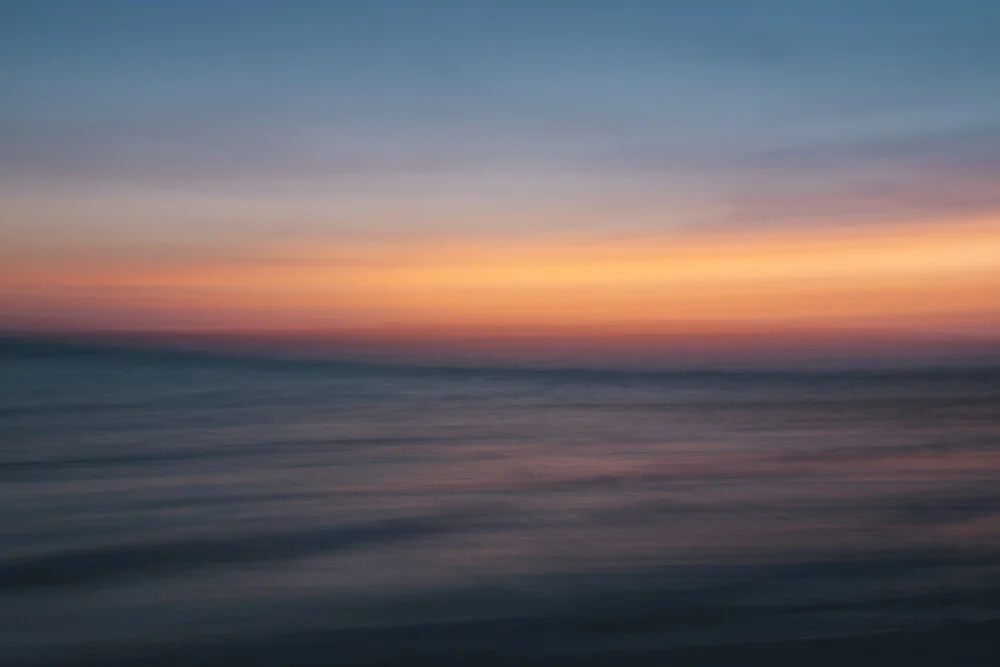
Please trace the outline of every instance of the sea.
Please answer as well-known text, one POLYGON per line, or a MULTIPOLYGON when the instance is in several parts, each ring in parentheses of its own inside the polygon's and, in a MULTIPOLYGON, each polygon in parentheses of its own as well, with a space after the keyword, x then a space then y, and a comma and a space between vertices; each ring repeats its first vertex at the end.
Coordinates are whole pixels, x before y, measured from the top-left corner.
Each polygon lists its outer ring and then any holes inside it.
POLYGON ((34 667, 285 665, 592 664, 572 656, 605 656, 607 664, 628 666, 631 658, 709 647, 836 641, 994 622, 1000 615, 1000 369, 962 369, 812 372, 642 371, 398 366, 44 343, 6 342, 0 356, 0 664, 34 667))

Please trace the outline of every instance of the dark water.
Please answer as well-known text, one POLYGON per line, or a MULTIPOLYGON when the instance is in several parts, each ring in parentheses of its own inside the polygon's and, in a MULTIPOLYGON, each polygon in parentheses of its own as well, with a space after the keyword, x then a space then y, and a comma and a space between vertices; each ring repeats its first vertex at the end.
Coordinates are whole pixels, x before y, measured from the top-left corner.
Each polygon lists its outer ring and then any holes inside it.
POLYGON ((66 355, 14 346, 3 353, 0 395, 0 530, 0 655, 11 665, 213 664, 331 664, 469 654, 512 658, 627 651, 815 637, 852 636, 1000 617, 1000 374, 985 372, 808 375, 670 374, 416 370, 112 353, 66 355))

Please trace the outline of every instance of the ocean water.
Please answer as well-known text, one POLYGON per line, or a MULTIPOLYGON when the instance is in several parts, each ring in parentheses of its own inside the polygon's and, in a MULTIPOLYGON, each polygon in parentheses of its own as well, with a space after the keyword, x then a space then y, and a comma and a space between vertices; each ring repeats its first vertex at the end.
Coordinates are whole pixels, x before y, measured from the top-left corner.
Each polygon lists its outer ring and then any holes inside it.
POLYGON ((816 374, 662 373, 430 369, 274 361, 13 345, 0 357, 0 663, 15 665, 348 665, 373 660, 429 665, 447 656, 490 655, 509 659, 659 649, 818 637, 845 637, 1000 617, 1000 373, 963 371, 816 374))

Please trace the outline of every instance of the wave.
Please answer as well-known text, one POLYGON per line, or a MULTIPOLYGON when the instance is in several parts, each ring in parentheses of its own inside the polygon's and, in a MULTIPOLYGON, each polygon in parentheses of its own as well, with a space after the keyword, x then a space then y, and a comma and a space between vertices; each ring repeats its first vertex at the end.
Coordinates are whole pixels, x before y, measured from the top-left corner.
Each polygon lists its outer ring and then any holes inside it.
POLYGON ((454 515, 392 519, 350 524, 333 528, 307 528, 239 535, 214 535, 66 550, 45 554, 0 561, 0 591, 11 592, 43 588, 79 587, 154 575, 177 574, 199 569, 240 565, 258 565, 333 553, 376 545, 407 541, 467 529, 469 523, 454 515))
POLYGON ((866 368, 727 367, 718 365, 640 368, 629 367, 504 364, 485 365, 445 364, 359 359, 337 354, 335 347, 324 353, 295 352, 294 345, 285 353, 277 347, 271 350, 236 346, 186 344, 163 337, 95 336, 73 337, 68 335, 0 333, 0 358, 36 360, 94 360, 105 363, 110 361, 166 367, 187 363, 223 367, 241 366, 262 369, 289 369, 373 373, 468 376, 532 378, 577 382, 638 381, 643 383, 708 378, 719 380, 749 378, 770 382, 797 381, 803 378, 827 378, 834 381, 856 382, 883 379, 946 378, 990 382, 1000 377, 1000 363, 990 360, 973 365, 944 366, 939 364, 904 367, 866 368))

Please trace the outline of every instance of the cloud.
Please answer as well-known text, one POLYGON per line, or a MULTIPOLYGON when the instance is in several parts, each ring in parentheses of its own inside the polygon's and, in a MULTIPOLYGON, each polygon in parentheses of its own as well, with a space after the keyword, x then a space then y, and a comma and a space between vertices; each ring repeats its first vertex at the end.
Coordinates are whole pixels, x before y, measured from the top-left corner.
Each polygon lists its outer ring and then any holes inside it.
POLYGON ((374 160, 350 150, 338 151, 310 146, 306 138, 288 132, 282 136, 271 127, 249 121, 225 123, 220 119, 177 119, 163 122, 149 120, 139 123, 113 123, 44 125, 21 121, 3 123, 0 127, 0 172, 11 178, 63 181, 105 181, 182 183, 277 180, 370 175, 391 169, 393 164, 374 160))
POLYGON ((982 167, 1000 169, 1000 124, 986 124, 878 134, 874 136, 830 140, 779 149, 752 158, 755 167, 782 169, 839 169, 847 165, 940 168, 973 168, 982 167))
POLYGON ((733 191, 726 198, 725 222, 743 224, 872 221, 907 221, 925 218, 943 218, 985 214, 1000 211, 1000 125, 933 132, 890 134, 861 139, 823 142, 778 150, 752 157, 735 170, 733 191))

